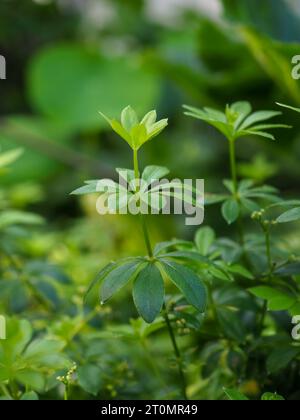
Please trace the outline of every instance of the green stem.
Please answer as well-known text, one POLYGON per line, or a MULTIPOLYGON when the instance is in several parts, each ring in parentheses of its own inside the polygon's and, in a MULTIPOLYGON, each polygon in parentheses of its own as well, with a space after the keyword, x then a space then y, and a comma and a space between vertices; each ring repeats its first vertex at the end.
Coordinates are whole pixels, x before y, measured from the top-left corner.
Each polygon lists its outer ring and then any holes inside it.
POLYGON ((269 277, 271 276, 273 269, 272 257, 271 252, 271 246, 270 233, 270 229, 269 227, 265 227, 264 230, 265 234, 266 252, 268 264, 269 270, 269 277))
MULTIPOLYGON (((270 229, 270 227, 262 222, 261 221, 261 225, 265 235, 265 241, 266 253, 268 265, 268 270, 269 270, 268 275, 268 279, 270 282, 272 275, 273 269, 273 265, 271 251, 270 229)), ((262 308, 262 312, 261 317, 259 323, 259 334, 260 336, 263 330, 265 320, 267 313, 268 308, 267 301, 265 301, 262 308)))
POLYGON ((237 172, 236 159, 235 144, 235 140, 230 138, 229 143, 230 163, 231 172, 231 176, 234 188, 234 193, 236 197, 238 190, 238 183, 237 172))
MULTIPOLYGON (((177 344, 175 336, 167 311, 165 304, 164 307, 164 317, 167 327, 172 344, 178 365, 178 368, 181 382, 183 398, 187 400, 186 386, 186 382, 184 374, 183 367, 182 359, 179 348, 177 344)), ((149 258, 153 259, 153 253, 148 230, 146 222, 144 216, 140 213, 140 218, 145 242, 148 253, 149 258)), ((133 158, 135 179, 139 180, 140 175, 138 159, 138 154, 137 150, 133 150, 133 158)), ((139 192, 140 186, 138 181, 136 188, 136 191, 139 192)))
POLYGON ((143 233, 146 246, 148 254, 151 259, 153 258, 153 253, 151 244, 148 230, 146 222, 144 217, 141 213, 140 217, 143 233))
POLYGON ((183 363, 181 354, 178 346, 176 340, 174 332, 168 314, 167 309, 165 303, 164 306, 164 317, 167 327, 168 331, 172 344, 174 352, 178 366, 178 369, 181 383, 183 399, 188 400, 186 389, 186 381, 183 368, 183 363))
POLYGON ((68 384, 65 384, 64 399, 66 401, 68 401, 69 397, 69 391, 68 387, 69 388, 68 384))
MULTIPOLYGON (((135 179, 138 180, 139 180, 140 173, 139 170, 138 156, 138 152, 139 151, 135 150, 133 152, 133 157, 134 169, 135 179)), ((139 190, 139 185, 138 188, 139 190)))
MULTIPOLYGON (((140 214, 140 217, 141 223, 144 239, 149 257, 153 259, 153 253, 149 234, 145 218, 143 214, 140 214)), ((136 182, 137 181, 136 190, 138 193, 140 188, 139 181, 140 174, 139 167, 138 158, 138 154, 137 150, 133 150, 133 155, 134 170, 135 178, 136 182)))
MULTIPOLYGON (((230 161, 231 177, 233 185, 234 190, 233 193, 234 198, 239 202, 238 189, 238 183, 237 170, 236 159, 235 140, 236 139, 233 138, 229 139, 229 147, 230 161)), ((239 217, 237 223, 238 229, 238 233, 240 238, 240 242, 242 246, 244 246, 245 240, 245 238, 243 226, 242 222, 241 217, 239 217)))

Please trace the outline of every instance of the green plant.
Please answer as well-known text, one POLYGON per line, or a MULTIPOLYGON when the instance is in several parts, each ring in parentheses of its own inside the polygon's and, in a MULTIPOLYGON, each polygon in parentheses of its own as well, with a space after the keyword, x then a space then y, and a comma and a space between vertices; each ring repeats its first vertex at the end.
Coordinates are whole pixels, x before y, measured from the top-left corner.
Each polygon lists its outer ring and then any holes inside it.
MULTIPOLYGON (((244 400, 244 401, 249 399, 248 398, 237 390, 235 389, 224 389, 224 392, 229 400, 239 401, 244 400)), ((267 392, 269 393, 265 393, 261 396, 261 400, 266 401, 276 400, 278 401, 282 401, 285 399, 280 395, 279 395, 276 393, 271 393, 267 392)))
POLYGON ((1 386, 3 393, 8 399, 32 399, 37 394, 34 394, 29 398, 28 394, 34 392, 43 392, 48 388, 55 386, 51 379, 57 370, 68 368, 70 366, 70 362, 66 356, 61 353, 65 343, 61 340, 54 340, 47 337, 33 339, 33 331, 29 322, 25 320, 7 319, 7 336, 10 338, 1 342, 0 351, 0 376, 1 386), (19 388, 20 384, 23 388, 19 388), (22 393, 21 389, 25 389, 22 393))
POLYGON ((237 102, 231 105, 227 105, 224 112, 206 107, 202 110, 184 105, 186 115, 203 121, 214 127, 226 137, 229 147, 231 177, 231 181, 225 180, 224 184, 229 193, 220 195, 208 195, 206 202, 208 204, 213 204, 219 202, 223 202, 222 209, 222 214, 228 224, 235 222, 239 217, 242 210, 253 212, 261 207, 256 203, 256 199, 262 199, 273 202, 277 200, 276 189, 269 186, 256 186, 252 180, 246 180, 239 183, 237 171, 236 152, 236 141, 246 136, 257 136, 265 138, 269 140, 275 140, 274 136, 268 132, 270 129, 281 128, 290 128, 287 125, 266 123, 269 120, 281 114, 281 112, 273 111, 262 111, 252 112, 252 108, 249 102, 237 102))
MULTIPOLYGON (((142 257, 129 258, 108 264, 99 274, 88 291, 89 292, 97 283, 101 282, 100 296, 102 305, 106 302, 117 292, 129 283, 133 282, 132 291, 133 300, 140 316, 148 323, 152 323, 161 311, 173 346, 175 356, 178 364, 182 387, 182 396, 187 398, 183 361, 175 336, 173 328, 173 321, 168 314, 168 305, 165 299, 165 291, 164 280, 170 280, 183 295, 187 303, 197 311, 203 313, 206 307, 206 292, 204 284, 194 271, 178 262, 182 260, 188 261, 200 257, 192 253, 168 252, 168 248, 174 247, 175 242, 159 244, 152 248, 151 242, 145 218, 141 209, 139 215, 148 256, 142 257)), ((166 168, 152 166, 146 167, 141 176, 139 167, 138 152, 142 145, 156 137, 168 124, 167 118, 156 122, 157 116, 155 111, 150 111, 140 122, 135 112, 131 107, 127 107, 122 112, 120 121, 110 119, 104 116, 115 132, 127 142, 133 151, 133 170, 116 169, 118 173, 125 177, 129 187, 129 192, 118 184, 113 183, 108 186, 100 180, 87 181, 86 185, 76 190, 72 194, 79 195, 98 192, 109 200, 111 196, 127 207, 133 199, 138 207, 144 200, 144 196, 154 192, 157 197, 157 204, 158 210, 162 207, 164 192, 151 185, 169 172, 166 168)), ((115 211, 115 205, 109 209, 115 211)))

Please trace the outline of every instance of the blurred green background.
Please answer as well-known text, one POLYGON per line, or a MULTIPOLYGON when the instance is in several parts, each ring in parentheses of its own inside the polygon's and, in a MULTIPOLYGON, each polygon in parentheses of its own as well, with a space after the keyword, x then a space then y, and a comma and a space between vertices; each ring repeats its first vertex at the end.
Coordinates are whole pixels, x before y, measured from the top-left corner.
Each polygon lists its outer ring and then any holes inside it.
MULTIPOLYGON (((291 58, 300 52, 300 4, 295 0, 216 0, 208 2, 203 0, 129 0, 125 2, 119 0, 3 0, 0 5, 0 52, 7 59, 7 80, 0 82, 1 100, 0 146, 2 151, 22 146, 24 153, 1 178, 2 185, 6 185, 2 200, 2 208, 9 202, 14 208, 27 208, 43 215, 49 223, 42 236, 37 232, 36 244, 30 243, 37 253, 52 252, 60 262, 76 265, 75 278, 81 268, 88 279, 102 262, 117 255, 138 251, 143 245, 137 232, 133 232, 134 221, 129 217, 98 217, 93 199, 85 198, 80 201, 68 194, 86 179, 92 177, 115 176, 113 167, 131 167, 131 154, 125 142, 120 141, 98 114, 99 110, 115 118, 128 103, 141 114, 156 107, 160 117, 170 117, 169 129, 143 149, 142 163, 170 166, 172 177, 205 178, 207 191, 219 191, 222 179, 227 176, 227 144, 215 131, 204 124, 183 117, 182 104, 220 107, 238 100, 250 100, 256 109, 276 109, 275 101, 300 105, 300 82, 291 78, 291 58), (74 244, 77 254, 74 259, 68 239, 74 244), (86 260, 87 272, 82 268, 86 260)), ((254 139, 244 140, 238 149, 240 175, 274 183, 287 195, 295 196, 299 193, 300 121, 296 114, 286 113, 282 120, 294 126, 293 130, 277 133, 277 143, 254 139)), ((163 240, 177 236, 192 237, 193 231, 184 227, 184 219, 157 217, 152 222, 152 233, 155 239, 163 240)), ((212 222, 222 235, 227 232, 216 208, 206 212, 206 223, 212 222)))
MULTIPOLYGON (((78 267, 87 258, 88 273, 108 258, 140 250, 139 232, 133 233, 134 221, 129 217, 98 217, 92 199, 77 200, 68 193, 89 177, 115 176, 113 167, 131 167, 131 154, 125 142, 119 141, 99 115, 98 110, 117 118, 122 108, 130 104, 141 114, 156 107, 160 117, 169 117, 170 125, 163 135, 145 147, 141 157, 143 163, 170 166, 172 177, 204 178, 208 191, 218 191, 229 170, 224 164, 227 154, 227 143, 212 129, 202 123, 188 119, 183 115, 182 104, 220 107, 238 100, 250 100, 256 109, 274 109, 276 101, 300 105, 300 82, 291 77, 291 58, 300 52, 300 4, 295 0, 215 0, 210 2, 199 0, 130 1, 112 0, 2 0, 0 6, 0 51, 7 59, 7 80, 0 82, 1 100, 0 146, 2 151, 22 146, 24 153, 1 178, 2 185, 6 185, 2 200, 2 208, 8 202, 15 208, 28 208, 45 216, 49 224, 44 236, 37 235, 36 252, 52 251, 61 262, 66 262, 68 236, 83 259, 69 257, 78 267), (48 236, 54 236, 52 250, 48 236), (59 242, 56 237, 58 228, 61 237, 59 242), (92 257, 91 247, 99 258, 92 257)), ((299 193, 300 121, 296 114, 287 113, 281 119, 295 127, 291 131, 277 133, 277 143, 254 139, 244 140, 238 149, 240 175, 274 183, 287 195, 295 196, 299 193)), ((156 217, 152 224, 154 239, 193 235, 193 231, 185 228, 183 219, 156 217)), ((206 212, 206 223, 213 222, 222 235, 226 230, 217 209, 206 212)))
MULTIPOLYGON (((53 333, 64 336, 77 319, 71 317, 81 309, 83 292, 98 270, 111 259, 140 253, 144 246, 136 221, 129 216, 97 216, 94 197, 71 198, 68 194, 88 178, 115 177, 114 167, 131 167, 131 153, 125 142, 118 139, 97 112, 101 111, 115 118, 129 103, 141 116, 154 107, 161 118, 168 117, 171 123, 160 137, 145 146, 141 154, 141 164, 165 165, 170 168, 172 178, 205 178, 206 190, 216 192, 222 189, 222 179, 228 177, 227 144, 215 130, 200 122, 183 116, 182 104, 224 108, 225 104, 240 100, 249 100, 255 109, 277 109, 275 101, 300 106, 300 81, 292 79, 292 57, 300 53, 300 4, 297 0, 19 0, 0 0, 0 52, 7 60, 7 80, 0 80, 0 151, 23 147, 24 153, 1 177, 0 210, 10 209, 26 210, 42 215, 47 223, 25 233, 13 230, 14 238, 1 237, 8 254, 21 257, 39 296, 50 302, 51 311, 32 300, 18 273, 11 282, 1 284, 0 312, 21 314, 32 322, 37 332, 47 328, 53 333), (49 280, 49 269, 58 282, 40 282, 45 277, 49 280), (55 271, 46 264, 54 264, 63 268, 64 274, 55 271)), ((278 131, 276 143, 255 138, 245 140, 237 145, 240 176, 253 178, 259 183, 266 181, 278 187, 286 197, 299 197, 300 159, 300 120, 296 113, 287 112, 277 120, 293 125, 294 129, 278 131)), ((184 217, 158 216, 150 219, 150 229, 153 242, 174 237, 192 238, 195 232, 184 225, 184 217)), ((102 309, 102 317, 96 326, 107 324, 107 320, 123 322, 136 315, 130 300, 119 296, 119 305, 102 309)), ((225 235, 232 230, 223 222, 218 209, 210 208, 206 213, 205 224, 212 224, 220 236, 225 235)), ((99 357, 112 352, 121 363, 114 368, 123 370, 123 353, 135 355, 133 347, 125 348, 121 344, 119 349, 98 348, 99 357)), ((299 250, 299 233, 294 230, 287 235, 288 244, 299 250)), ((125 377, 123 396, 136 396, 136 389, 127 390, 125 377)), ((144 380, 145 396, 152 385, 144 380)), ((85 352, 83 339, 81 352, 85 352)), ((5 276, 12 276, 9 269, 5 276)))

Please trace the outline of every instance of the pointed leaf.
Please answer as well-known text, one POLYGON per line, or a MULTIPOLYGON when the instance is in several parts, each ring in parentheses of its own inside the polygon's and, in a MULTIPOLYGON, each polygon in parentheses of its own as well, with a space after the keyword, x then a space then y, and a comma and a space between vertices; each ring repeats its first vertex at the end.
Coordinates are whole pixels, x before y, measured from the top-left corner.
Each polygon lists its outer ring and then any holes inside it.
POLYGON ((0 156, 0 168, 6 167, 7 166, 15 162, 23 153, 23 149, 19 148, 11 150, 1 153, 0 156))
POLYGON ((212 245, 216 238, 216 235, 213 229, 208 226, 206 227, 199 228, 197 232, 196 231, 195 242, 196 246, 200 253, 200 254, 205 256, 208 255, 210 249, 212 245))
POLYGON ((157 116, 157 114, 155 110, 153 110, 151 111, 145 115, 141 122, 141 124, 144 124, 146 126, 147 130, 148 131, 152 125, 156 122, 157 116))
POLYGON ((169 172, 168 168, 164 167, 156 166, 147 166, 144 170, 142 175, 142 179, 146 181, 148 185, 149 184, 150 184, 156 180, 159 180, 169 174, 169 172))
POLYGON ((169 278, 183 294, 187 301, 193 306, 201 313, 205 312, 207 296, 205 287, 199 277, 191 270, 183 266, 171 261, 167 260, 162 260, 161 262, 165 272, 169 278))
POLYGON ((239 137, 245 137, 243 136, 253 135, 266 138, 271 140, 274 141, 275 141, 275 137, 273 135, 266 132, 261 131, 257 131, 248 129, 249 130, 243 130, 238 133, 239 137))
POLYGON ((240 212, 240 208, 239 204, 236 200, 232 198, 226 201, 225 201, 222 207, 222 214, 224 218, 227 222, 228 224, 232 224, 234 222, 238 219, 240 212))
POLYGON ((143 263, 140 259, 135 259, 130 262, 124 263, 111 270, 104 278, 100 291, 101 303, 104 303, 123 287, 131 280, 133 280, 136 276, 138 271, 143 263))
POLYGON ((300 220, 300 207, 299 207, 287 211, 277 218, 277 222, 280 223, 286 223, 300 220))
POLYGON ((139 124, 138 118, 136 113, 131 106, 128 106, 122 111, 121 116, 121 122, 124 129, 128 132, 130 132, 133 127, 139 124))
POLYGON ((133 290, 133 297, 135 305, 141 317, 148 323, 152 323, 160 312, 164 301, 164 285, 163 280, 161 274, 159 270, 154 263, 149 263, 144 269, 140 271, 134 283, 133 290))
POLYGON ((278 105, 284 108, 286 108, 297 112, 300 113, 300 108, 298 108, 291 106, 279 103, 275 103, 278 105))
POLYGON ((241 130, 243 130, 248 128, 258 122, 268 120, 276 116, 278 116, 282 114, 281 112, 275 111, 257 111, 252 114, 247 118, 246 119, 240 127, 241 130))
POLYGON ((234 389, 228 389, 224 388, 224 392, 228 398, 228 399, 233 401, 244 400, 248 400, 248 398, 240 392, 238 390, 234 389))

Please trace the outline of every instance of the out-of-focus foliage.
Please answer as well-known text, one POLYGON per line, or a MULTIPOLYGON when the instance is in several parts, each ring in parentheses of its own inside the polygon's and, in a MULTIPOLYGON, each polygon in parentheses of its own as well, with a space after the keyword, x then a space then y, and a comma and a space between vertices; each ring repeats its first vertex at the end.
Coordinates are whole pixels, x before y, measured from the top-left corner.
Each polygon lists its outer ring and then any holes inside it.
POLYGON ((200 275, 208 288, 210 302, 205 316, 196 316, 171 284, 165 290, 183 357, 189 397, 197 399, 282 399, 300 399, 299 343, 291 338, 291 317, 299 313, 299 232, 300 114, 276 106, 275 101, 300 107, 300 81, 292 78, 292 56, 300 54, 300 13, 298 0, 217 0, 213 1, 155 0, 1 0, 0 5, 0 54, 6 57, 8 79, 0 81, 0 314, 6 315, 8 340, 0 342, 0 394, 3 399, 73 398, 92 399, 178 398, 180 383, 163 319, 158 317, 151 326, 138 317, 127 288, 121 290, 112 303, 100 307, 96 289, 83 301, 88 286, 104 266, 112 260, 144 254, 144 245, 135 220, 129 216, 98 216, 94 196, 69 197, 69 193, 86 179, 117 178, 114 167, 127 167, 132 155, 125 142, 115 142, 115 135, 98 111, 115 118, 129 104, 142 116, 150 109, 158 109, 158 118, 169 117, 169 125, 159 140, 144 144, 141 168, 151 164, 170 168, 172 178, 203 178, 211 199, 223 196, 223 219, 217 206, 206 207, 205 227, 197 231, 185 227, 183 218, 168 216, 148 217, 153 243, 181 237, 164 245, 167 253, 179 253, 181 262, 200 275), (249 100, 255 109, 281 110, 285 113, 279 122, 294 127, 289 130, 276 130, 276 143, 249 136, 236 143, 237 175, 253 182, 240 182, 238 207, 232 197, 232 184, 226 182, 223 190, 221 179, 228 178, 226 142, 220 141, 221 134, 203 121, 193 121, 182 114, 182 103, 224 111, 226 104, 249 100), (243 219, 245 233, 243 247, 234 222, 239 217, 243 219), (275 266, 270 269, 265 247, 265 234, 270 234, 271 260, 275 266), (261 212, 263 194, 272 198, 261 212))

